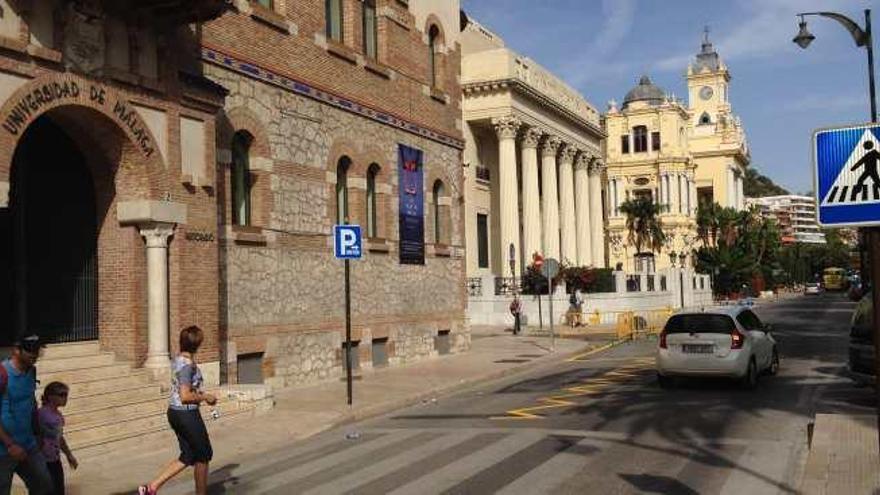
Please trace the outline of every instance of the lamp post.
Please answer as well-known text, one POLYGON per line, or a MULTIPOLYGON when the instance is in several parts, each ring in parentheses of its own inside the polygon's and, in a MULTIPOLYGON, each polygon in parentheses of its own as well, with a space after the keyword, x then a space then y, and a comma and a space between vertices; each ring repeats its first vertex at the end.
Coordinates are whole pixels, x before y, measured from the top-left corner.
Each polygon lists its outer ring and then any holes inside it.
MULTIPOLYGON (((857 47, 865 47, 868 60, 869 92, 872 124, 877 122, 877 114, 874 75, 873 50, 870 9, 864 9, 865 25, 864 30, 854 21, 843 15, 832 12, 809 12, 800 14, 799 33, 791 40, 804 49, 816 38, 807 29, 805 16, 820 16, 833 19, 845 27, 850 33, 857 47)), ((860 245, 864 246, 865 233, 869 237, 870 268, 871 282, 876 283, 880 278, 880 229, 876 228, 860 230, 860 245)), ((875 309, 874 314, 873 328, 875 352, 875 377, 877 402, 878 447, 880 447, 880 315, 875 309)), ((880 307, 880 292, 875 287, 872 293, 872 300, 874 309, 880 307)), ((866 280, 864 257, 865 250, 861 248, 862 264, 862 279, 866 280)))
POLYGON ((518 297, 518 286, 516 282, 516 274, 515 270, 516 264, 516 250, 514 244, 510 242, 509 247, 509 264, 511 271, 513 290, 514 300, 511 307, 514 318, 514 327, 513 331, 514 335, 519 335, 521 330, 521 304, 518 297))

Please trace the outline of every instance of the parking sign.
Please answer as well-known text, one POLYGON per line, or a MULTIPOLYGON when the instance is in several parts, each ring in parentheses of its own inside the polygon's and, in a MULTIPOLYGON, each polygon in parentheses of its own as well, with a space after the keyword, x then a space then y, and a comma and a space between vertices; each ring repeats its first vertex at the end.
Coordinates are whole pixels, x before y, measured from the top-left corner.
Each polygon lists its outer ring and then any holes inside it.
POLYGON ((867 124, 863 125, 819 130, 814 133, 813 147, 815 171, 815 184, 818 224, 828 227, 861 226, 873 226, 880 225, 880 124, 867 124))
POLYGON ((360 259, 362 256, 362 233, 360 225, 334 225, 334 251, 336 259, 360 259))

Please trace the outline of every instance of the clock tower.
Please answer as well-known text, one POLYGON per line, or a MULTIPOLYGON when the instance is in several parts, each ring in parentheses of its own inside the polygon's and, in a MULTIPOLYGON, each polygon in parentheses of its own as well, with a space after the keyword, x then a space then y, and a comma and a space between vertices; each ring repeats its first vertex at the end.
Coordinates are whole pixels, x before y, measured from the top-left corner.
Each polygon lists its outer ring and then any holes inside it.
POLYGON ((723 64, 708 37, 708 27, 704 32, 704 37, 701 47, 701 51, 697 54, 695 62, 689 66, 687 75, 688 93, 688 101, 692 116, 691 124, 697 132, 701 126, 704 133, 720 120, 724 120, 726 116, 730 113, 729 96, 728 92, 730 77, 727 67, 723 64))

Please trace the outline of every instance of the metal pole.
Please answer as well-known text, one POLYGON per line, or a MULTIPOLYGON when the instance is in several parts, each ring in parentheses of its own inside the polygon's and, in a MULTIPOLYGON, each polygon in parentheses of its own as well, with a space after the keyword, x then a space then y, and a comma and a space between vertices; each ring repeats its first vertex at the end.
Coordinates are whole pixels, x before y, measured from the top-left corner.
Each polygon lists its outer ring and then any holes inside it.
POLYGON ((865 19, 866 25, 865 32, 867 36, 867 41, 866 45, 868 60, 869 82, 869 86, 871 110, 871 121, 876 124, 877 120, 877 115, 874 74, 873 51, 873 45, 871 23, 870 9, 865 9, 865 19))
POLYGON ((539 318, 539 330, 543 330, 543 321, 542 310, 541 295, 539 291, 538 290, 537 297, 538 302, 539 318))
POLYGON ((351 311, 350 288, 350 260, 345 258, 344 263, 345 302, 346 343, 345 348, 346 371, 347 391, 347 403, 351 407, 353 398, 352 385, 352 371, 351 348, 351 311))
POLYGON ((549 310, 549 322, 551 338, 551 350, 555 353, 555 336, 553 322, 553 290, 552 277, 548 277, 548 288, 549 310))
MULTIPOLYGON (((878 438, 878 447, 880 447, 880 315, 875 309, 873 312, 873 339, 875 351, 874 363, 875 369, 875 388, 877 396, 877 416, 878 438)), ((873 280, 880 280, 880 228, 869 228, 870 250, 870 268, 873 280)), ((872 289, 872 302, 874 308, 880 308, 880 291, 875 285, 872 289)))

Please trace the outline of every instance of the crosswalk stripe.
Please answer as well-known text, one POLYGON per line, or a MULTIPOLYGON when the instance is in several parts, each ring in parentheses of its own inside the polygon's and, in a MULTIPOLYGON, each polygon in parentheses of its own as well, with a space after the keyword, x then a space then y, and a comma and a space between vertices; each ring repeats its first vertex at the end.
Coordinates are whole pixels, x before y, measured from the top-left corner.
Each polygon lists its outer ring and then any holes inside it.
POLYGON ((345 495, 381 495, 429 474, 446 466, 460 459, 461 457, 500 440, 509 434, 505 433, 483 433, 472 436, 467 440, 436 452, 418 462, 410 463, 390 472, 385 473, 380 477, 359 485, 348 491, 345 495))
POLYGON ((583 438, 572 447, 562 451, 547 461, 517 479, 499 491, 495 495, 534 495, 555 493, 555 487, 565 479, 581 471, 588 461, 602 450, 607 445, 592 439, 583 438))
MULTIPOLYGON (((304 495, 348 492, 354 488, 380 478, 404 465, 420 464, 423 459, 448 449, 458 447, 468 439, 474 437, 473 433, 454 433, 444 435, 410 449, 397 452, 396 455, 383 459, 377 459, 375 455, 371 455, 369 463, 362 463, 362 469, 352 469, 348 474, 334 479, 329 483, 323 484, 305 491, 304 495)), ((363 494, 361 489, 356 493, 363 494)), ((301 484, 295 483, 296 487, 301 484)))
POLYGON ((691 448, 691 459, 696 458, 701 460, 688 462, 675 476, 676 480, 698 493, 718 493, 741 455, 746 451, 747 447, 743 445, 725 444, 717 445, 696 445, 691 448))
POLYGON ((839 186, 834 186, 828 196, 828 202, 832 204, 837 196, 837 193, 839 189, 839 186))
POLYGON ((542 432, 528 430, 509 435, 501 440, 476 451, 463 455, 456 461, 428 475, 406 484, 390 492, 389 495, 423 495, 427 493, 440 493, 444 491, 486 468, 497 463, 501 459, 539 441, 546 436, 542 432))
POLYGON ((352 441, 351 446, 335 453, 300 464, 295 464, 286 469, 278 469, 264 476, 256 477, 245 475, 245 482, 236 487, 236 491, 251 493, 265 492, 278 486, 288 484, 295 480, 309 476, 353 459, 368 457, 372 451, 385 448, 386 446, 399 444, 419 435, 420 431, 401 431, 379 437, 365 442, 361 440, 352 441))
POLYGON ((787 469, 792 459, 796 459, 794 445, 788 442, 774 442, 766 445, 750 446, 746 452, 737 459, 737 466, 728 478, 720 491, 720 495, 734 495, 745 493, 757 495, 778 493, 782 491, 778 485, 779 481, 786 478, 787 469))

